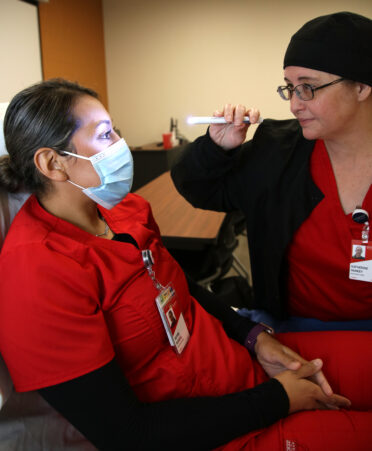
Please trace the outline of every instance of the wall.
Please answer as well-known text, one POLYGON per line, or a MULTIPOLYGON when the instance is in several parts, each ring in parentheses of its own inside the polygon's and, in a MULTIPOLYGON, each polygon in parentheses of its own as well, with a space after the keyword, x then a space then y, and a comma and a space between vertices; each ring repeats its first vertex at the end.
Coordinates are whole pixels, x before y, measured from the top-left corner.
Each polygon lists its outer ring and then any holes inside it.
POLYGON ((78 82, 97 91, 103 104, 107 106, 106 70, 103 29, 102 6, 101 0, 50 0, 49 3, 39 3, 40 31, 44 79, 56 77, 61 77, 78 82))
POLYGON ((27 86, 40 81, 42 77, 39 38, 37 10, 35 6, 16 0, 0 0, 0 52, 2 59, 0 74, 0 102, 9 102, 12 97, 20 90, 27 86))
POLYGON ((372 18, 372 0, 366 0, 336 0, 301 2, 290 0, 135 0, 103 0, 104 21, 109 108, 115 123, 131 146, 161 140, 161 133, 168 130, 170 117, 178 117, 180 130, 191 140, 204 132, 205 126, 189 126, 184 123, 188 115, 211 115, 215 109, 220 108, 227 102, 259 107, 263 117, 280 118, 290 117, 288 104, 280 99, 276 91, 277 86, 283 83, 282 60, 291 35, 308 20, 319 15, 348 9, 372 18))

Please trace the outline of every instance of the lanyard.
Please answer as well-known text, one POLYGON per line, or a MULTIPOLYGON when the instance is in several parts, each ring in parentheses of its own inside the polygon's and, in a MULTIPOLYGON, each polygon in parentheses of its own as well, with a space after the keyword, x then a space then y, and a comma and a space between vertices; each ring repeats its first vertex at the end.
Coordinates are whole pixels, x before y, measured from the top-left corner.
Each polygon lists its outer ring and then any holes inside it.
POLYGON ((370 223, 366 222, 363 228, 362 232, 362 236, 361 236, 363 244, 364 243, 368 243, 369 237, 369 224, 370 223))
POLYGON ((159 281, 157 280, 155 276, 155 272, 153 271, 152 266, 154 265, 154 261, 151 250, 147 249, 141 252, 144 265, 149 275, 152 280, 155 287, 159 292, 163 290, 164 290, 165 287, 161 285, 159 281))
POLYGON ((361 235, 361 239, 363 243, 368 243, 369 237, 369 216, 368 211, 365 210, 361 208, 356 208, 352 214, 352 218, 354 222, 361 224, 364 224, 361 235))
POLYGON ((151 250, 147 249, 142 251, 141 252, 144 265, 155 287, 159 293, 155 300, 164 328, 170 344, 177 354, 181 354, 189 340, 190 336, 187 325, 183 316, 181 308, 174 289, 171 283, 164 287, 156 278, 155 273, 152 268, 154 261, 151 250))

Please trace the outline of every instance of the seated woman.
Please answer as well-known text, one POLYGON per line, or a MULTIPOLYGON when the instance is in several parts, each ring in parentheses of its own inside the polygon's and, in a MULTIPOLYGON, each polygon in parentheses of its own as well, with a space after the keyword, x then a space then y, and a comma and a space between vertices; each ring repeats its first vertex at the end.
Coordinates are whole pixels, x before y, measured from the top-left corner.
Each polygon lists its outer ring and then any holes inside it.
POLYGON ((191 295, 183 272, 164 247, 148 203, 137 195, 129 193, 132 179, 132 158, 126 143, 114 132, 109 115, 93 91, 63 80, 50 80, 20 91, 9 104, 4 123, 5 139, 9 155, 0 159, 0 185, 8 190, 26 189, 33 192, 13 221, 0 255, 0 349, 12 377, 15 389, 21 392, 37 390, 100 450, 137 449, 278 449, 282 446, 324 449, 365 449, 371 444, 372 400, 372 340, 369 332, 288 334, 278 337, 282 343, 268 333, 266 327, 242 317, 195 286, 191 295), (165 314, 171 307, 177 324, 170 326, 165 314), (361 369, 357 385, 354 379, 357 370, 361 369), (324 360, 327 377, 321 371, 324 360))

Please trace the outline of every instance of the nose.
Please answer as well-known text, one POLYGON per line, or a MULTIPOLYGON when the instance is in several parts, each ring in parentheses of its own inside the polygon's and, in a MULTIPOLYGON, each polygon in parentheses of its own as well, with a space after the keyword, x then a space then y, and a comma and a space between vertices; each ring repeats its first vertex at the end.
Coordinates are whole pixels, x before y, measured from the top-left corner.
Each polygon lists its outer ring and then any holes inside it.
POLYGON ((290 112, 296 116, 297 113, 305 109, 305 102, 299 98, 294 92, 290 100, 290 112))
POLYGON ((116 133, 115 129, 112 129, 113 141, 114 143, 120 140, 121 138, 117 132, 116 133))

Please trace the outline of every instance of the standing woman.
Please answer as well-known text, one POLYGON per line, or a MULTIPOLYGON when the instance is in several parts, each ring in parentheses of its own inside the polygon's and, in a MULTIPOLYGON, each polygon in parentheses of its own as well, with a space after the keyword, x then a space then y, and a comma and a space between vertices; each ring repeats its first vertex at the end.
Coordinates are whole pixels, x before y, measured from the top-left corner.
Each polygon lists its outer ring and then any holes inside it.
POLYGON ((252 140, 243 144, 248 126, 242 123, 243 115, 249 115, 252 124, 258 122, 259 110, 229 105, 214 115, 225 116, 229 125, 211 125, 206 135, 191 144, 173 169, 172 175, 177 188, 194 206, 223 211, 242 210, 246 216, 254 294, 251 317, 271 323, 278 330, 357 329, 372 330, 372 234, 369 230, 369 219, 372 215, 372 20, 348 11, 314 18, 293 35, 284 58, 284 85, 278 88, 279 96, 288 101, 295 120, 265 120, 258 128, 252 140), (365 246, 366 255, 361 266, 359 259, 352 258, 357 245, 365 246))

